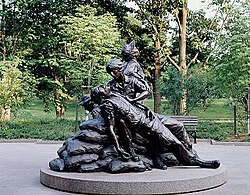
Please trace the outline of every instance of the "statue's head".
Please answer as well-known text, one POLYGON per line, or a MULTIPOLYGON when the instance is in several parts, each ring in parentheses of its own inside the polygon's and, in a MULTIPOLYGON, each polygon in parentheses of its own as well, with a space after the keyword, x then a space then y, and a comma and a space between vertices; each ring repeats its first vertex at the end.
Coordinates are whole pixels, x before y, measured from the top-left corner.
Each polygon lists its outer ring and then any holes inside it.
POLYGON ((91 112, 94 108, 94 103, 91 98, 90 95, 84 95, 81 100, 79 105, 82 106, 87 110, 91 112))
POLYGON ((135 45, 135 41, 134 41, 130 42, 130 43, 123 46, 121 53, 125 61, 129 61, 130 60, 138 57, 140 53, 139 54, 139 50, 138 50, 135 45))
POLYGON ((107 97, 110 93, 110 87, 109 87, 105 85, 102 85, 95 87, 91 89, 91 94, 90 92, 91 99, 95 102, 93 103, 100 104, 103 98, 107 97))
POLYGON ((122 60, 116 59, 112 59, 111 61, 106 64, 106 70, 112 77, 117 79, 118 78, 123 74, 123 69, 124 67, 122 62, 120 61, 122 60))

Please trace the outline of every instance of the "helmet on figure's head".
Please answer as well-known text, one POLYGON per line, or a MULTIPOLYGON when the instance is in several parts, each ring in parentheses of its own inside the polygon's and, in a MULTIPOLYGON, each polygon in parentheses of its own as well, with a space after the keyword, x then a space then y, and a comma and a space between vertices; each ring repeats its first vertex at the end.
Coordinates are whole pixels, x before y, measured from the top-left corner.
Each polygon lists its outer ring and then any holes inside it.
POLYGON ((136 58, 139 56, 139 51, 136 47, 135 45, 135 41, 134 41, 130 42, 130 43, 123 46, 121 53, 125 61, 127 61, 131 59, 136 58))
POLYGON ((93 110, 94 106, 94 103, 91 98, 90 95, 84 95, 81 99, 79 105, 83 107, 87 110, 89 111, 93 110))
POLYGON ((91 97, 91 98, 94 102, 99 104, 101 101, 100 90, 100 86, 99 86, 92 88, 90 93, 91 97))
POLYGON ((122 72, 123 70, 123 62, 122 64, 121 60, 117 59, 112 59, 111 61, 106 64, 106 70, 109 74, 113 71, 116 70, 122 72))
POLYGON ((95 103, 100 104, 103 97, 108 96, 106 95, 110 93, 110 87, 109 87, 105 85, 101 85, 96 87, 95 87, 91 89, 91 93, 90 94, 91 98, 94 102, 95 103))

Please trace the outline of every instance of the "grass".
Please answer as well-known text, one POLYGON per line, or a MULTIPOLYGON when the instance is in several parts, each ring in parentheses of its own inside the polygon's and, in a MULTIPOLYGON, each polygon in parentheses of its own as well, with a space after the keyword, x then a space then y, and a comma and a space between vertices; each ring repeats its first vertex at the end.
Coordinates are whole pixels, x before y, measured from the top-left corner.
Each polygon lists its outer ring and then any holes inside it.
POLYGON ((207 119, 205 120, 214 119, 232 119, 234 118, 233 111, 233 107, 228 105, 226 100, 222 99, 216 99, 215 101, 214 99, 210 106, 206 109, 205 110, 201 108, 197 107, 193 110, 191 111, 190 115, 196 115, 201 119, 207 119))
MULTIPOLYGON (((224 99, 216 99, 215 101, 214 99, 210 106, 206 109, 203 109, 202 106, 195 107, 189 114, 190 115, 194 115, 199 117, 199 119, 207 119, 205 120, 214 119, 233 119, 233 107, 232 107, 228 105, 226 100, 224 99)), ((164 109, 166 104, 168 104, 167 100, 162 100, 161 102, 162 112, 167 115, 173 115, 170 110, 166 110, 164 109)), ((153 110, 153 100, 151 99, 149 99, 145 101, 145 105, 153 110)))
POLYGON ((74 122, 66 119, 53 119, 47 120, 41 119, 39 120, 14 120, 10 122, 1 123, 0 125, 1 129, 0 134, 0 138, 5 139, 33 139, 54 140, 63 140, 67 138, 72 135, 74 131, 72 127, 74 126, 74 122))
MULTIPOLYGON (((35 100, 34 102, 30 103, 30 106, 25 108, 20 109, 15 115, 17 116, 15 116, 18 120, 22 119, 21 120, 25 119, 25 120, 30 118, 31 119, 35 120, 40 119, 45 119, 43 120, 56 118, 55 113, 53 106, 51 106, 51 110, 50 112, 46 112, 45 113, 43 104, 41 100, 35 100)), ((76 109, 76 103, 74 102, 69 102, 67 106, 65 114, 65 118, 70 119, 68 120, 73 120, 75 119, 76 109)))
MULTIPOLYGON (((37 101, 32 102, 30 107, 24 108, 18 111, 15 116, 10 122, 0 123, 0 138, 5 139, 33 139, 56 140, 63 140, 74 134, 77 129, 80 122, 84 116, 84 110, 79 108, 79 118, 77 124, 75 119, 76 113, 76 102, 69 102, 65 115, 64 119, 57 119, 55 115, 55 111, 53 110, 49 113, 44 112, 44 108, 42 102, 39 100, 35 100, 37 101)), ((226 100, 219 99, 212 102, 211 106, 205 110, 200 107, 196 107, 189 115, 197 115, 199 119, 199 125, 197 133, 198 137, 203 138, 207 138, 226 141, 235 138, 233 134, 233 108, 227 105, 226 100), (214 122, 215 119, 220 121, 214 122)), ((237 128, 237 134, 241 135, 246 133, 246 124, 242 124, 238 123, 237 128)), ((145 105, 153 110, 153 99, 149 99, 145 101, 145 105)), ((172 115, 168 110, 164 110, 164 114, 168 115, 172 115)), ((162 107, 167 104, 167 100, 162 100, 162 107)), ((243 140, 249 140, 248 138, 243 140)))
MULTIPOLYGON (((234 118, 233 107, 229 105, 226 99, 216 99, 211 102, 211 105, 207 109, 203 109, 202 106, 197 106, 188 114, 198 116, 199 120, 198 128, 197 133, 198 138, 212 139, 220 141, 246 141, 250 140, 249 136, 241 136, 247 134, 247 130, 246 123, 241 121, 237 123, 236 135, 234 135, 234 125, 233 120, 234 118)), ((167 115, 173 115, 169 110, 164 110, 164 105, 168 104, 166 100, 162 100, 162 112, 167 115)), ((153 109, 153 100, 145 100, 145 105, 153 109)))
MULTIPOLYGON (((37 100, 32 102, 30 106, 25 108, 20 109, 12 118, 11 122, 0 122, 0 139, 32 139, 55 140, 64 140, 74 134, 76 130, 76 123, 75 119, 76 113, 76 102, 69 102, 68 106, 65 113, 65 117, 61 119, 57 119, 55 115, 55 110, 53 109, 49 112, 45 112, 42 102, 43 101, 37 100)), ((77 126, 78 128, 79 122, 78 120, 77 126)))

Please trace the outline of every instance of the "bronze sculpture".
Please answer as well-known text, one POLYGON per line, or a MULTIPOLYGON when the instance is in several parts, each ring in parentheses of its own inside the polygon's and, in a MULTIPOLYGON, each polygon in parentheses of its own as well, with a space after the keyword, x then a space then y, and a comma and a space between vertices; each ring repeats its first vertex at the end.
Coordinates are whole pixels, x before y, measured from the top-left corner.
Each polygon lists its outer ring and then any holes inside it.
MULTIPOLYGON (((155 144, 154 146, 154 151, 159 153, 163 152, 167 149, 171 150, 180 162, 185 165, 193 166, 197 166, 209 168, 217 168, 220 164, 217 160, 211 161, 206 161, 202 160, 198 157, 187 150, 183 145, 161 122, 158 117, 154 115, 154 113, 149 110, 142 112, 142 110, 130 104, 130 103, 120 96, 111 92, 109 87, 105 86, 101 86, 91 89, 91 97, 93 101, 99 104, 103 113, 103 115, 108 123, 108 128, 110 132, 114 132, 115 121, 123 120, 131 131, 135 131, 147 138, 150 142, 155 144)), ((120 147, 118 141, 116 146, 120 147)), ((151 143, 150 147, 152 147, 151 143)))
POLYGON ((119 59, 114 59, 107 63, 106 71, 114 78, 105 85, 93 88, 90 95, 85 95, 79 104, 91 113, 92 118, 81 123, 79 127, 80 131, 65 141, 62 147, 57 151, 59 158, 50 161, 49 165, 52 170, 59 171, 94 172, 95 171, 105 171, 113 173, 144 171, 154 168, 166 169, 168 166, 179 165, 198 166, 206 168, 219 168, 220 162, 216 160, 208 161, 200 159, 197 154, 193 149, 183 124, 166 116, 157 114, 142 104, 149 93, 149 87, 147 83, 144 79, 145 75, 141 66, 137 61, 139 53, 133 41, 123 47, 122 52, 125 63, 124 65, 119 59))
POLYGON ((121 52, 122 56, 125 61, 124 68, 124 74, 130 77, 131 76, 135 77, 139 79, 144 79, 145 77, 145 76, 142 65, 137 61, 138 56, 139 58, 140 53, 138 49, 135 45, 135 41, 130 42, 132 43, 126 44, 124 45, 121 52))
MULTIPOLYGON (((111 87, 111 91, 114 93, 121 95, 123 97, 135 106, 136 106, 142 109, 142 110, 147 109, 142 105, 141 104, 144 99, 147 98, 148 94, 149 94, 148 89, 147 82, 143 79, 137 79, 140 77, 132 77, 134 76, 129 77, 125 75, 123 71, 124 67, 122 63, 119 59, 114 59, 107 63, 106 68, 107 72, 114 78, 106 84, 111 87)), ((192 150, 192 146, 190 142, 190 140, 186 131, 184 127, 183 123, 180 122, 167 116, 155 113, 155 114, 168 129, 189 149, 192 150)))

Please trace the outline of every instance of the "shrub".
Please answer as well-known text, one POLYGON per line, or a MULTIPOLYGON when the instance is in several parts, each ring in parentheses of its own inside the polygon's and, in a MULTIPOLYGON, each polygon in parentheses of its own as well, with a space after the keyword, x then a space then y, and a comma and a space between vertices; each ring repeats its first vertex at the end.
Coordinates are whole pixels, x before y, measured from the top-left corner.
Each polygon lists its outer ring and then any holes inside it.
MULTIPOLYGON (((213 122, 201 121, 203 122, 199 122, 197 133, 197 137, 199 138, 208 139, 213 139, 219 141, 227 141, 227 138, 233 135, 234 134, 234 130, 233 123, 231 122, 213 122)), ((247 130, 244 128, 244 126, 240 125, 241 126, 237 127, 237 133, 241 133, 247 130)))
POLYGON ((54 140, 64 140, 74 134, 74 122, 73 120, 61 119, 55 119, 47 120, 42 119, 40 120, 22 120, 0 123, 1 130, 0 131, 0 138, 3 139, 33 139, 54 140))

